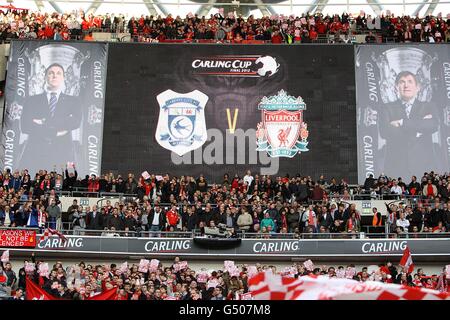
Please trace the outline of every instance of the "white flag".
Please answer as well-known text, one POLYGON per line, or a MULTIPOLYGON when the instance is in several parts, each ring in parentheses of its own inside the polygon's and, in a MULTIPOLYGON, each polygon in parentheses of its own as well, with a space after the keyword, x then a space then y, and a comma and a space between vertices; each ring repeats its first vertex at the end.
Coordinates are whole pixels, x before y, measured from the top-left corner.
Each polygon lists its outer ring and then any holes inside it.
POLYGON ((393 284, 371 281, 361 282, 349 279, 330 278, 327 276, 303 276, 296 279, 284 277, 276 274, 265 272, 267 273, 260 273, 249 280, 249 291, 252 292, 254 300, 450 300, 450 294, 434 290, 410 287, 393 284))
POLYGON ((7 251, 4 251, 1 257, 1 261, 2 263, 6 263, 9 262, 9 250, 5 250, 7 251))

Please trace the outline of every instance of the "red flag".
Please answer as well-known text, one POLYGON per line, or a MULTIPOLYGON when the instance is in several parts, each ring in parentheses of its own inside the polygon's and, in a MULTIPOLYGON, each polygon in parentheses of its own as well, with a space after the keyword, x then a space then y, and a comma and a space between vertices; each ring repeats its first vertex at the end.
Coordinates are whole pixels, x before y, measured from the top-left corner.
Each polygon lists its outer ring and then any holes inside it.
POLYGON ((33 282, 27 277, 26 280, 26 300, 61 300, 59 299, 54 297, 41 288, 33 282))
POLYGON ((403 253, 402 260, 401 258, 400 265, 406 268, 408 273, 412 273, 414 269, 414 265, 412 260, 412 256, 408 247, 406 247, 403 253))
POLYGON ((60 238, 61 238, 64 243, 65 241, 66 243, 67 239, 63 234, 56 230, 49 228, 47 229, 49 230, 51 234, 56 235, 60 238))
POLYGON ((42 242, 48 239, 50 235, 57 235, 63 242, 64 244, 67 240, 67 238, 61 233, 56 230, 50 228, 46 228, 39 242, 42 242))
POLYGON ((111 289, 101 293, 88 298, 87 300, 116 300, 117 294, 117 288, 115 287, 111 289))

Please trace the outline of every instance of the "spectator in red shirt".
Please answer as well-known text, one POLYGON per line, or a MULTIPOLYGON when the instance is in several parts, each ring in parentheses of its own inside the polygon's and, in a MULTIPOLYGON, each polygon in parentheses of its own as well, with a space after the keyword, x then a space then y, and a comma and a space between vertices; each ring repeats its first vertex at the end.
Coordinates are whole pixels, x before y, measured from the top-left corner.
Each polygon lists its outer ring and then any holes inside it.
POLYGON ((236 33, 235 37, 233 41, 235 43, 242 43, 243 39, 244 40, 241 35, 240 33, 236 33))
POLYGON ((240 188, 240 184, 239 182, 240 180, 237 174, 236 174, 232 181, 231 186, 231 190, 236 190, 240 188))
POLYGON ((274 30, 271 38, 271 42, 275 44, 278 44, 283 43, 283 38, 281 34, 280 35, 280 31, 276 30, 274 30))
POLYGON ((68 27, 63 27, 62 32, 61 30, 61 34, 62 40, 70 40, 70 33, 68 29, 66 28, 68 27))
POLYGON ((172 228, 175 230, 177 229, 177 225, 179 221, 179 216, 177 211, 177 207, 174 205, 172 205, 171 209, 168 211, 166 213, 167 228, 169 231, 171 227, 172 228))
POLYGON ((102 17, 100 16, 95 16, 93 19, 93 27, 98 28, 100 29, 102 25, 102 17))
POLYGON ((317 33, 320 34, 325 34, 327 30, 327 25, 321 20, 320 20, 316 23, 317 33))
POLYGON ((92 174, 88 181, 88 191, 91 192, 97 192, 99 189, 99 181, 95 174, 92 174))
POLYGON ((46 39, 53 39, 54 33, 54 29, 49 25, 48 25, 44 28, 43 32, 44 30, 44 35, 46 39))
POLYGON ((314 200, 318 201, 323 199, 324 195, 324 191, 322 187, 317 183, 316 183, 312 193, 313 193, 312 198, 312 200, 314 200))
POLYGON ((309 33, 309 36, 311 40, 317 40, 318 36, 318 32, 314 29, 316 28, 312 26, 309 33))
POLYGON ((89 30, 91 27, 90 22, 84 18, 83 19, 81 25, 82 30, 85 31, 89 30))
POLYGON ((166 39, 166 37, 164 33, 162 32, 164 31, 161 31, 158 36, 157 38, 159 42, 164 42, 166 39))
POLYGON ((129 300, 128 295, 128 294, 125 290, 124 288, 120 288, 119 293, 118 292, 116 300, 129 300))

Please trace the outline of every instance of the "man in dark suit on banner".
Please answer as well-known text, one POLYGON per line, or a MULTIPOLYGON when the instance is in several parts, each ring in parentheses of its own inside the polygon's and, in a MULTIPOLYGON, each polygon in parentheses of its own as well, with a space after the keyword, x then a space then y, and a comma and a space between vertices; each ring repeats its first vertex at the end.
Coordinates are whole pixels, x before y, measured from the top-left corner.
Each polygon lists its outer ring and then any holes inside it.
POLYGON ((45 165, 47 166, 64 164, 68 162, 75 162, 75 147, 72 138, 72 131, 81 126, 81 106, 77 98, 63 93, 65 72, 64 68, 59 64, 53 63, 45 70, 45 82, 44 93, 29 97, 24 107, 20 125, 22 132, 28 134, 28 140, 26 143, 19 166, 22 168, 33 168, 37 165, 45 165))
POLYGON ((435 170, 439 170, 442 166, 439 159, 439 144, 433 143, 432 136, 439 128, 438 111, 433 103, 419 101, 417 96, 420 90, 420 86, 415 75, 408 71, 403 71, 398 74, 395 81, 399 99, 382 107, 379 124, 381 138, 386 139, 386 153, 383 171, 389 175, 394 176, 400 176, 408 180, 413 174, 421 174, 426 171, 435 170))

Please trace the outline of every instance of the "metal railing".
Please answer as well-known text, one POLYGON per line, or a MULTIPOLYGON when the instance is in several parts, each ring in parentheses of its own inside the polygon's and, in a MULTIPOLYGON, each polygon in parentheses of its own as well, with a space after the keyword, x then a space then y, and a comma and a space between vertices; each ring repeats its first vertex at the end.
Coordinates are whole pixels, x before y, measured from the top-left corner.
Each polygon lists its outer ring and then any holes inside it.
MULTIPOLYGON (((399 234, 395 233, 369 233, 365 232, 347 233, 261 233, 237 231, 235 237, 242 239, 398 239, 437 239, 435 238, 445 239, 450 238, 450 232, 445 232, 431 233, 427 232, 415 233, 412 232, 399 234)), ((80 228, 75 230, 60 230, 64 235, 87 236, 112 237, 123 237, 156 238, 183 238, 190 239, 196 237, 205 237, 205 234, 201 233, 199 229, 188 231, 157 231, 141 230, 137 231, 111 230, 93 230, 80 228)), ((26 230, 36 230, 39 235, 40 229, 27 228, 26 230)), ((0 227, 0 229, 25 229, 23 228, 6 228, 0 227)))
MULTIPOLYGON (((243 40, 239 41, 224 39, 166 39, 161 41, 151 38, 149 34, 140 33, 136 34, 131 34, 129 33, 122 35, 128 31, 123 28, 114 30, 97 28, 93 28, 88 31, 83 30, 81 35, 79 34, 70 35, 70 40, 77 41, 83 40, 85 35, 90 31, 97 33, 97 41, 114 42, 138 42, 151 44, 158 43, 172 43, 195 44, 207 43, 214 44, 272 44, 272 40, 243 40)), ((403 40, 392 36, 387 36, 380 30, 373 30, 357 28, 348 33, 350 41, 346 44, 365 43, 364 35, 371 31, 376 39, 372 44, 394 43, 392 42, 400 43, 404 42, 403 40)), ((327 33, 318 35, 320 36, 316 39, 312 39, 308 42, 292 42, 292 44, 319 43, 323 44, 334 43, 338 43, 345 44, 343 34, 341 34, 339 38, 335 38, 335 34, 329 31, 327 33)), ((419 41, 409 41, 415 43, 431 43, 422 39, 419 41)), ((444 34, 441 42, 433 42, 433 44, 445 43, 446 38, 444 34)), ((11 38, 3 39, 2 42, 7 44, 11 42, 11 38)), ((285 40, 281 44, 289 45, 285 40)), ((45 39, 50 41, 53 39, 45 39)))
MULTIPOLYGON (((346 233, 260 233, 241 231, 236 231, 235 237, 243 239, 252 239, 256 238, 261 239, 267 238, 272 239, 357 239, 370 239, 385 238, 389 239, 396 238, 409 239, 450 238, 450 232, 421 232, 417 233, 411 232, 407 232, 399 234, 395 233, 372 233, 368 232, 346 233)), ((74 230, 68 229, 59 230, 64 235, 88 236, 119 237, 164 238, 192 238, 202 236, 206 236, 197 229, 190 231, 151 231, 142 229, 137 231, 111 230, 95 230, 79 228, 74 230)), ((35 230, 39 236, 44 229, 34 228, 12 227, 6 227, 0 226, 0 230, 35 230)))
MULTIPOLYGON (((380 194, 373 195, 366 193, 339 194, 335 194, 331 192, 325 192, 326 198, 319 200, 314 200, 308 197, 308 200, 303 202, 311 204, 326 201, 345 201, 368 200, 400 200, 425 201, 431 199, 427 197, 420 195, 404 195, 386 194, 378 195, 380 194)), ((73 191, 55 191, 55 194, 59 196, 73 197, 96 198, 105 198, 106 201, 109 198, 123 198, 134 199, 139 198, 137 194, 118 193, 110 192, 95 192, 73 191)), ((50 191, 45 194, 50 195, 50 191)), ((171 203, 167 203, 167 205, 171 205, 171 203)), ((214 206, 216 204, 210 204, 214 206)))
POLYGON ((246 239, 255 239, 253 238, 262 239, 333 239, 402 239, 417 239, 440 238, 450 238, 450 233, 404 233, 400 234, 390 233, 370 233, 361 232, 357 233, 298 233, 300 234, 292 233, 284 233, 286 234, 274 233, 270 234, 266 233, 249 233, 241 234, 239 238, 246 239))
POLYGON ((66 229, 61 231, 64 235, 87 236, 115 237, 130 237, 153 238, 160 238, 158 237, 167 238, 192 238, 198 234, 197 232, 193 231, 189 232, 181 231, 154 231, 142 230, 136 231, 114 230, 96 230, 80 228, 69 230, 66 229))
POLYGON ((17 227, 12 227, 0 226, 0 230, 19 230, 36 231, 38 234, 40 231, 40 229, 39 228, 29 227, 31 228, 17 227))
MULTIPOLYGON (((361 191, 363 192, 357 192, 361 186, 354 184, 347 185, 348 194, 336 194, 332 192, 326 186, 325 191, 327 198, 341 198, 348 197, 348 200, 388 200, 411 199, 415 199, 419 200, 423 199, 427 199, 427 197, 422 195, 412 195, 404 194, 400 195, 394 194, 373 194, 369 192, 361 191)), ((75 187, 70 190, 53 190, 59 196, 84 197, 97 197, 95 198, 104 197, 137 197, 139 195, 120 192, 94 191, 89 191, 88 188, 75 187)), ((216 184, 217 188, 221 189, 221 184, 216 184)), ((211 191, 212 187, 210 184, 207 191, 211 191)), ((51 194, 47 190, 46 195, 51 194)), ((322 201, 320 200, 310 200, 313 201, 322 201)))
MULTIPOLYGON (((137 197, 137 194, 130 194, 118 192, 95 191, 91 191, 90 192, 88 188, 79 187, 75 187, 71 189, 73 190, 54 190, 55 194, 59 196, 84 197, 105 197, 109 196, 114 197, 122 196, 133 197, 137 197)), ((48 191, 44 194, 49 195, 50 195, 51 191, 48 191)))

